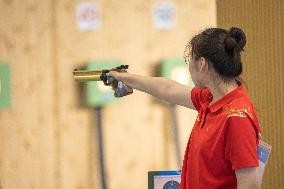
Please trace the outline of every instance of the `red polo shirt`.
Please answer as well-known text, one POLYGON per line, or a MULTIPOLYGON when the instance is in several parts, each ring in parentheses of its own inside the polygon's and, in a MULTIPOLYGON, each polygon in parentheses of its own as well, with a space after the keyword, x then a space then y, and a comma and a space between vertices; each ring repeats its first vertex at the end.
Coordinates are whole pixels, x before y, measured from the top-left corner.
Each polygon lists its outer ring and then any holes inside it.
POLYGON ((258 138, 260 131, 255 108, 240 83, 240 86, 214 103, 208 106, 212 99, 212 95, 208 89, 203 89, 193 88, 191 95, 192 101, 195 107, 198 112, 198 116, 188 142, 184 158, 181 179, 181 184, 180 189, 237 189, 237 183, 235 171, 237 169, 253 166, 258 166, 258 159, 257 152, 258 138))

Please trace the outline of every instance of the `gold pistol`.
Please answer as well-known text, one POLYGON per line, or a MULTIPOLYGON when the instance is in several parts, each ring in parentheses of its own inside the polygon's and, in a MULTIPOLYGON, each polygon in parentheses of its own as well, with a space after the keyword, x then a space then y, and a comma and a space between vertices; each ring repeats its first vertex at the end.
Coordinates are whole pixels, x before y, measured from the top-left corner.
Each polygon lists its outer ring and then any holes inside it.
POLYGON ((129 66, 127 65, 121 65, 119 66, 114 68, 101 70, 81 70, 75 69, 73 72, 73 74, 75 81, 81 82, 98 81, 103 81, 103 82, 106 86, 110 86, 114 89, 115 93, 114 95, 117 97, 120 97, 128 95, 133 93, 133 89, 130 87, 124 84, 120 81, 116 80, 115 78, 111 76, 107 76, 107 72, 108 73, 111 71, 123 72, 123 71, 127 70, 129 66))

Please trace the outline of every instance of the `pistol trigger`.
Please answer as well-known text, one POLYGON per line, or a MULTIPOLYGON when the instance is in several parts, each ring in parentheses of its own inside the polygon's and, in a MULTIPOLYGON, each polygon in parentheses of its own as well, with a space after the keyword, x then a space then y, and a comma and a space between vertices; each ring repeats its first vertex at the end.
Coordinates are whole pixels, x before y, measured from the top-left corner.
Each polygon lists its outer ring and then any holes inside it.
POLYGON ((100 77, 100 80, 103 81, 104 85, 108 86, 109 84, 108 83, 108 79, 106 73, 103 72, 100 77))

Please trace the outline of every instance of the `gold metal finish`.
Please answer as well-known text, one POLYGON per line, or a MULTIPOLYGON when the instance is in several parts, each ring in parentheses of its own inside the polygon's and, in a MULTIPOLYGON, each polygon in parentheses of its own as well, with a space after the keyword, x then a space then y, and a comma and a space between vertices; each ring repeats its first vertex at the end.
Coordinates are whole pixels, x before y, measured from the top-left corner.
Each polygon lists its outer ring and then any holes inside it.
POLYGON ((86 81, 100 81, 100 77, 102 73, 101 71, 89 70, 75 70, 74 69, 73 74, 75 81, 83 82, 86 81))
POLYGON ((75 76, 74 74, 74 77, 75 81, 81 81, 79 82, 88 81, 100 81, 100 75, 81 75, 75 76))

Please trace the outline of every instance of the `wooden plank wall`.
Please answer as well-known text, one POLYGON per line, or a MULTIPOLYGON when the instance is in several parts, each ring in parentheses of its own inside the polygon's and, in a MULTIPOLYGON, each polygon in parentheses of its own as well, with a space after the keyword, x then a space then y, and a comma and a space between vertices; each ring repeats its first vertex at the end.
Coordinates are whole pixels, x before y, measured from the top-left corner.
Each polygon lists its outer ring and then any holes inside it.
POLYGON ((54 72, 53 41, 54 34, 51 25, 51 1, 18 1, 2 0, 0 3, 0 58, 6 62, 10 63, 12 72, 12 108, 5 110, 0 110, 0 178, 1 189, 32 188, 54 188, 55 184, 54 180, 55 176, 55 161, 56 143, 54 130, 57 125, 54 109, 58 104, 55 104, 54 87, 55 89, 54 72))
MULTIPOLYGON (((5 110, 0 110, 0 189, 29 189, 33 188, 48 189, 82 189, 101 188, 99 182, 95 120, 94 110, 81 105, 80 92, 77 84, 73 80, 71 72, 75 68, 83 65, 90 59, 119 59, 130 66, 130 72, 146 75, 151 75, 154 67, 164 57, 181 57, 186 43, 192 35, 205 27, 216 25, 215 1, 209 0, 193 0, 171 1, 176 4, 177 16, 177 27, 170 30, 155 30, 152 26, 152 7, 155 0, 124 1, 106 0, 87 1, 99 3, 102 9, 102 25, 98 30, 86 32, 78 31, 76 24, 75 8, 78 3, 83 1, 72 0, 68 1, 38 1, 0 0, 0 59, 10 63, 12 70, 12 108, 5 110)), ((148 95, 136 91, 133 95, 124 98, 122 102, 111 104, 103 109, 104 132, 106 153, 107 178, 110 189, 125 189, 129 188, 143 189, 147 187, 147 170, 179 169, 175 161, 173 140, 170 132, 169 117, 168 109, 163 105, 153 103, 153 98, 148 95)), ((195 112, 179 107, 178 116, 182 154, 196 116, 195 112)))
POLYGON ((247 36, 247 44, 245 48, 245 52, 243 57, 244 61, 244 72, 243 76, 248 86, 248 91, 256 106, 259 115, 260 121, 263 131, 263 139, 272 144, 272 153, 265 174, 263 184, 264 189, 269 188, 278 189, 283 188, 284 182, 284 147, 283 143, 284 131, 283 127, 284 107, 284 81, 283 50, 284 39, 283 35, 284 29, 284 1, 280 0, 264 0, 260 1, 256 0, 225 1, 219 0, 217 3, 217 26, 228 28, 232 26, 237 26, 243 28, 247 36))

